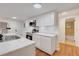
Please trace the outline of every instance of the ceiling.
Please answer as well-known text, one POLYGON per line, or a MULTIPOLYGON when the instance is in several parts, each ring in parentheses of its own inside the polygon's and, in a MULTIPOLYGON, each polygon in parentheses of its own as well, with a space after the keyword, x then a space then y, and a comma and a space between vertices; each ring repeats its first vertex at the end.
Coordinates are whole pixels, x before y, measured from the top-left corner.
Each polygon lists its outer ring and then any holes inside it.
POLYGON ((60 13, 61 12, 73 9, 78 8, 79 8, 79 4, 77 3, 42 3, 42 5, 43 7, 39 9, 37 9, 33 7, 33 3, 0 3, 0 17, 4 17, 8 19, 12 19, 10 18, 14 16, 17 17, 17 20, 23 20, 23 21, 30 17, 37 15, 39 15, 46 12, 52 11, 56 11, 60 13))

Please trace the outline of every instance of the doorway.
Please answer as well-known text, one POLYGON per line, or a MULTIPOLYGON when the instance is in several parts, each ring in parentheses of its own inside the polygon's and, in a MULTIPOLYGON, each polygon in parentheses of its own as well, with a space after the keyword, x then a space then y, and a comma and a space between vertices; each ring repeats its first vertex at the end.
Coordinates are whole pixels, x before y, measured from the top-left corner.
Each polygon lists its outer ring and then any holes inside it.
POLYGON ((65 24, 65 42, 66 44, 75 45, 74 35, 74 31, 75 27, 74 28, 75 24, 75 19, 73 18, 68 18, 70 19, 66 19, 65 24))

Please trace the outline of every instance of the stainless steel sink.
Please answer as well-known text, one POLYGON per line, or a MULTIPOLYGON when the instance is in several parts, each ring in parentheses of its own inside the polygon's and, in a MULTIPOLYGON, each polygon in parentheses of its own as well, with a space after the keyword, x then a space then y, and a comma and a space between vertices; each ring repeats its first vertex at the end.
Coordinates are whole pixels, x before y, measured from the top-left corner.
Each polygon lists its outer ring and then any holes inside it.
POLYGON ((20 39, 20 37, 16 35, 11 35, 9 36, 3 36, 3 38, 4 39, 0 40, 0 42, 4 42, 7 41, 20 39))

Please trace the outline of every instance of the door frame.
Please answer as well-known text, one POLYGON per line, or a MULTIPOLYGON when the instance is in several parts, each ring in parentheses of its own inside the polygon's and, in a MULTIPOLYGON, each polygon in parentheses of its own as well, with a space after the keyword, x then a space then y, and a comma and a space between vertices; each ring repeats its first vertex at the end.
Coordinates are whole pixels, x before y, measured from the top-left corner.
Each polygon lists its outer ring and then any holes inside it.
POLYGON ((74 26, 75 28, 74 31, 75 29, 74 33, 75 31, 74 36, 74 40, 76 40, 78 36, 77 36, 76 32, 77 33, 76 21, 78 24, 77 20, 78 22, 77 17, 79 17, 79 16, 70 16, 68 17, 60 18, 59 21, 59 32, 58 36, 59 42, 63 42, 64 44, 65 40, 65 23, 66 19, 73 18, 75 19, 75 26, 74 26))

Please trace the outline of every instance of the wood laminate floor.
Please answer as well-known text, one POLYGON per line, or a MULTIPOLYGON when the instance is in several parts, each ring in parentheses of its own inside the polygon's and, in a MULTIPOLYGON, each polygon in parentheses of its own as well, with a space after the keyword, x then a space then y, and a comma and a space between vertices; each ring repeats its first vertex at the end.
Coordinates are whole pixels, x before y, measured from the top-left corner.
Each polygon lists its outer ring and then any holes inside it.
MULTIPOLYGON (((63 44, 65 43, 60 43, 59 48, 60 46, 60 51, 56 51, 53 55, 52 53, 52 56, 79 56, 79 48, 73 45, 63 44)), ((38 49, 36 49, 36 56, 50 56, 48 54, 38 49)))

